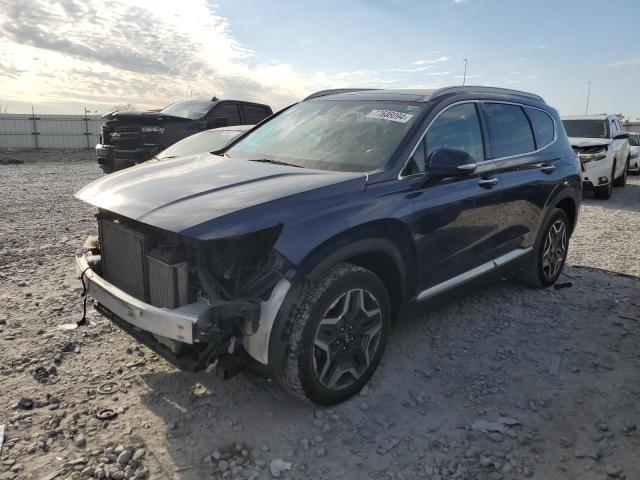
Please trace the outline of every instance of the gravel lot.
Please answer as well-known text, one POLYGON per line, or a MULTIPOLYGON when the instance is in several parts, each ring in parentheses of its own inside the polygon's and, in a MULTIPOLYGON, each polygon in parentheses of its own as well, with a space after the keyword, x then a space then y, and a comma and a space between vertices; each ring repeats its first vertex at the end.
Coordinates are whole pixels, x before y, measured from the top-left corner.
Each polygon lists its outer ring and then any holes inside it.
POLYGON ((587 193, 562 282, 572 282, 571 288, 531 290, 509 280, 487 285, 426 311, 422 320, 402 324, 395 330, 381 367, 361 395, 333 409, 319 409, 281 393, 268 382, 245 374, 224 383, 212 374, 181 373, 132 340, 90 309, 90 324, 68 332, 59 327, 81 318, 80 291, 71 259, 88 233, 96 233, 92 211, 72 198, 72 193, 100 174, 90 152, 4 153, 0 153, 0 424, 6 426, 0 458, 0 479, 150 478, 155 479, 250 478, 499 479, 571 479, 640 478, 640 349, 640 235, 640 177, 629 177, 628 187, 615 190, 612 201, 595 201, 587 193), (107 420, 96 417, 106 409, 117 415, 107 420), (16 158, 24 163, 6 165, 16 158))

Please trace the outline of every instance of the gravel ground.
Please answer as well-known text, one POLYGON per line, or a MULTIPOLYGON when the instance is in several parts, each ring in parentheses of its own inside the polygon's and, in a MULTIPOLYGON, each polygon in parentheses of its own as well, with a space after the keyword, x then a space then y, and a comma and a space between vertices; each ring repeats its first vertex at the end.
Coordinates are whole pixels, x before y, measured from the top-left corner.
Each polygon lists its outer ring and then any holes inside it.
POLYGON ((150 478, 155 479, 251 478, 496 479, 573 479, 640 478, 640 355, 637 347, 640 330, 640 238, 637 233, 640 204, 640 181, 635 176, 607 202, 585 198, 562 282, 572 282, 571 288, 531 290, 509 280, 485 285, 427 310, 419 321, 404 323, 395 330, 381 367, 360 396, 332 409, 319 409, 281 393, 267 381, 244 374, 225 382, 210 374, 181 373, 127 337, 90 308, 88 325, 67 332, 59 327, 81 318, 80 290, 71 259, 88 233, 96 233, 92 210, 73 199, 71 194, 100 173, 89 152, 18 153, 0 152, 0 424, 6 426, 0 458, 0 479, 150 478), (25 163, 6 165, 16 158, 25 163))

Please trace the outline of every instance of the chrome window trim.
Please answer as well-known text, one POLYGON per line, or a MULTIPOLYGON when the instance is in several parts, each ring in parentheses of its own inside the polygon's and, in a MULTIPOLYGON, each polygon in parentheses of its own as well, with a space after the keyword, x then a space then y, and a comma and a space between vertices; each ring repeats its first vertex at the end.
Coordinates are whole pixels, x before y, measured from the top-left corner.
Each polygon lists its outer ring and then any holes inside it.
MULTIPOLYGON (((507 156, 483 160, 477 162, 478 168, 482 170, 481 167, 485 165, 492 165, 497 162, 532 155, 540 152, 555 144, 558 138, 558 128, 556 120, 544 109, 516 102, 497 100, 465 100, 450 104, 439 112, 429 123, 423 133, 419 138, 408 157, 405 161, 396 179, 401 180, 424 175, 424 173, 419 173, 408 175, 402 175, 402 173, 429 131, 432 125, 439 117, 442 113, 455 106, 468 103, 478 104, 495 103, 513 105, 518 106, 524 109, 529 108, 535 109, 543 112, 552 120, 554 128, 554 136, 552 141, 541 147, 533 151, 507 156)), ((532 132, 535 141, 535 133, 531 124, 532 132)))

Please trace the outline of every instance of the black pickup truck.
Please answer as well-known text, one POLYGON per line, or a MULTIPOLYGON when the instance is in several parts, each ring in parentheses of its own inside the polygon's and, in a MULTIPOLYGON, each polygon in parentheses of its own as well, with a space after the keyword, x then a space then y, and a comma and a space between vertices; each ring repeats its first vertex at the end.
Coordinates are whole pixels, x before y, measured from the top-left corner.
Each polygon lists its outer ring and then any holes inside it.
POLYGON ((102 117, 105 121, 101 128, 100 143, 96 145, 96 154, 98 162, 105 173, 110 173, 148 160, 161 151, 176 142, 192 134, 208 129, 236 125, 256 124, 273 114, 272 109, 267 105, 235 100, 219 100, 215 97, 210 100, 192 100, 176 102, 159 111, 123 111, 107 113, 102 117))

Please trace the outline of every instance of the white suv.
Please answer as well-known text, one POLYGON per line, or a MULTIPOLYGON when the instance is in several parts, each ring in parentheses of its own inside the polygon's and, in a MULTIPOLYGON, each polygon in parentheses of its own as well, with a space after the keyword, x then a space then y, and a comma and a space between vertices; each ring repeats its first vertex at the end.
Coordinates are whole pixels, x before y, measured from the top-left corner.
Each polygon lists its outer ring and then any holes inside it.
POLYGON ((630 157, 629 133, 623 131, 621 124, 616 116, 608 115, 598 115, 596 116, 581 116, 563 117, 562 121, 574 151, 579 155, 583 168, 583 182, 586 187, 594 189, 595 198, 608 199, 612 195, 612 186, 625 186, 630 157))
POLYGON ((629 172, 632 172, 637 175, 640 175, 640 133, 630 133, 629 139, 630 149, 630 157, 629 172))

